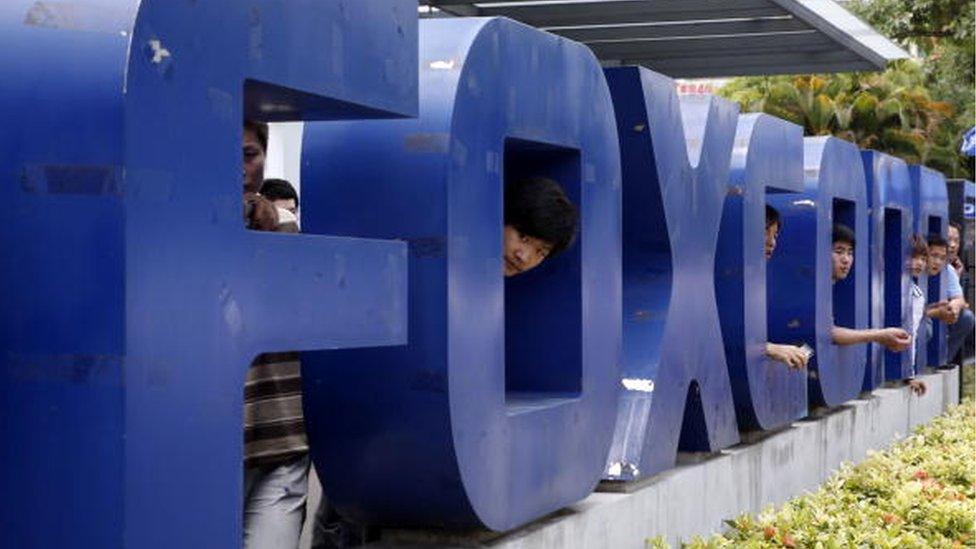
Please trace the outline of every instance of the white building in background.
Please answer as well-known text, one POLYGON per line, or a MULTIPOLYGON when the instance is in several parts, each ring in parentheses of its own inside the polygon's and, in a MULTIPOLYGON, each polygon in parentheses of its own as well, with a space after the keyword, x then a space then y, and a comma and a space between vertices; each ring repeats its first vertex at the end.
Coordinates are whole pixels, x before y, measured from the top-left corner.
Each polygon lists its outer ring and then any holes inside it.
POLYGON ((286 122, 284 123, 273 123, 269 125, 269 140, 266 158, 265 171, 265 178, 279 178, 289 181, 301 195, 301 151, 304 122, 286 122))

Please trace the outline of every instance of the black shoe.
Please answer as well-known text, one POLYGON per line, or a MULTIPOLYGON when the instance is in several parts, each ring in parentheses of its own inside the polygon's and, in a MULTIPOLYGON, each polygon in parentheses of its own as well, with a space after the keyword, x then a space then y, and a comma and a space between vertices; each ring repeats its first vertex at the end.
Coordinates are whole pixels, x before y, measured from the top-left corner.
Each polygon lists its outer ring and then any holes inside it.
POLYGON ((936 367, 935 369, 938 370, 952 370, 958 368, 958 364, 946 363, 948 364, 943 364, 936 367))

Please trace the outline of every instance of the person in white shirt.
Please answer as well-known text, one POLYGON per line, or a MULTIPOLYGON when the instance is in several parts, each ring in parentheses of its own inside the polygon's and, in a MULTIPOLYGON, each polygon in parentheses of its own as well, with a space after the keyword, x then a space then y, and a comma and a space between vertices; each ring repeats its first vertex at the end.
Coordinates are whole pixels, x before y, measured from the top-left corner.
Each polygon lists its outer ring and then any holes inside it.
MULTIPOLYGON (((918 352, 924 352, 924 343, 928 339, 928 335, 920 332, 932 330, 928 321, 923 322, 926 318, 947 319, 951 314, 946 300, 926 305, 926 296, 918 285, 919 277, 925 276, 927 272, 929 251, 926 241, 923 237, 917 235, 912 237, 911 244, 911 256, 908 263, 908 271, 912 281, 911 291, 910 321, 912 341, 909 352, 912 362, 913 376, 917 376, 920 368, 918 357, 918 352), (920 339, 923 343, 920 347, 917 343, 920 339)), ((912 378, 905 381, 915 393, 921 395, 925 393, 926 387, 924 381, 912 378)))

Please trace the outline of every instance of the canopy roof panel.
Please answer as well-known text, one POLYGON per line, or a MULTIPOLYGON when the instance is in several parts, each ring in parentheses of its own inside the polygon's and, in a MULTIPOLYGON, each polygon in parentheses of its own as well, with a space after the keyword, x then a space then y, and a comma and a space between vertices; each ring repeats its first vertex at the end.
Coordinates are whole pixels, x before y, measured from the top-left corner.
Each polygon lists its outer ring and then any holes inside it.
POLYGON ((421 5, 437 8, 436 16, 505 16, 587 44, 606 65, 642 65, 676 78, 882 70, 889 60, 907 58, 908 54, 831 0, 493 0, 419 0, 421 5))

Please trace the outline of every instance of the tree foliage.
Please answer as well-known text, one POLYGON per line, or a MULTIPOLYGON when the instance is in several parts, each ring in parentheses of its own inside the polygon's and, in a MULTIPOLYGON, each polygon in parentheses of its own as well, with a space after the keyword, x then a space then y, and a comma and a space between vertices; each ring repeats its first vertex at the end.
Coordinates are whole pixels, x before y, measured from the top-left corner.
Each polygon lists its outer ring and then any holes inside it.
POLYGON ((765 112, 803 125, 806 135, 834 135, 855 142, 861 147, 883 151, 938 169, 950 177, 973 178, 973 162, 958 153, 962 135, 974 122, 974 2, 958 0, 857 0, 847 6, 881 32, 921 55, 920 59, 893 62, 885 72, 737 78, 721 89, 719 93, 740 103, 744 111, 765 112))
POLYGON ((913 43, 929 51, 938 47, 944 38, 961 42, 969 41, 971 50, 974 27, 974 4, 968 0, 854 0, 845 6, 891 39, 907 45, 913 43))
POLYGON ((926 81, 934 97, 943 101, 948 101, 958 106, 958 114, 970 127, 974 122, 974 87, 976 80, 973 61, 976 54, 976 3, 971 0, 857 0, 848 4, 848 8, 882 33, 907 48, 916 48, 925 60, 924 66, 926 81))

